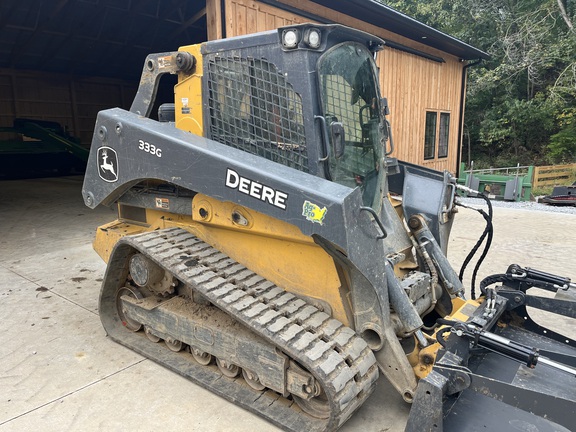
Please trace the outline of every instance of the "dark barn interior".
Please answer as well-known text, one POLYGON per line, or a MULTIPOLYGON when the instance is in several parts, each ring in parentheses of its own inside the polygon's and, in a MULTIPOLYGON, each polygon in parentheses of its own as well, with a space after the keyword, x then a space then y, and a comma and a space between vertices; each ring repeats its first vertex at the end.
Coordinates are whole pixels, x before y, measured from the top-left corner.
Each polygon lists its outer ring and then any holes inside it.
MULTIPOLYGON (((169 1, 155 0, 142 1, 126 0, 7 0, 0 2, 0 179, 47 176, 80 172, 85 165, 97 111, 116 106, 128 108, 136 91, 144 60, 150 53, 176 50, 180 46, 202 42, 207 39, 206 3, 201 1, 173 0, 169 1)), ((172 99, 174 80, 164 79, 161 85, 158 101, 172 99)))

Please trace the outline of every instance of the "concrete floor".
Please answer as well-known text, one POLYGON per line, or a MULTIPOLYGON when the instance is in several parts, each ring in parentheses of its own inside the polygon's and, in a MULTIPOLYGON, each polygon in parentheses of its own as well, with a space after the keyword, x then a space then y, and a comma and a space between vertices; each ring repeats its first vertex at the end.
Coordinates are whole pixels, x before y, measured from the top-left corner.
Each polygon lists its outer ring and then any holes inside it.
MULTIPOLYGON (((59 178, 0 182, 0 432, 33 430, 52 431, 229 431, 267 431, 276 430, 258 417, 228 403, 200 387, 107 339, 97 316, 97 298, 105 266, 90 246, 96 226, 114 219, 115 211, 105 208, 90 210, 84 206, 80 194, 82 177, 59 178)), ((510 262, 561 274, 576 280, 576 243, 574 239, 576 216, 505 209, 496 209, 494 245, 478 278, 504 271, 510 262)), ((402 431, 409 408, 382 378, 374 395, 341 430, 346 431, 402 431)), ((463 210, 458 216, 450 246, 449 257, 457 269, 482 231, 484 221, 472 210, 463 210)), ((573 324, 559 322, 561 326, 575 337, 573 324)))

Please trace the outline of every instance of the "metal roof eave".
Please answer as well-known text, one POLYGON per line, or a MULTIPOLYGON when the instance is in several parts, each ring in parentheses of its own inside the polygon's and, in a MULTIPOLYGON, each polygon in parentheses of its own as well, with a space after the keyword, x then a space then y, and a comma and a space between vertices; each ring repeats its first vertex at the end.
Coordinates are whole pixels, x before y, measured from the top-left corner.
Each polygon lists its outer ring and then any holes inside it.
POLYGON ((423 44, 456 56, 464 60, 483 59, 490 59, 489 54, 462 41, 418 21, 386 5, 374 0, 310 0, 313 2, 374 25, 423 44))

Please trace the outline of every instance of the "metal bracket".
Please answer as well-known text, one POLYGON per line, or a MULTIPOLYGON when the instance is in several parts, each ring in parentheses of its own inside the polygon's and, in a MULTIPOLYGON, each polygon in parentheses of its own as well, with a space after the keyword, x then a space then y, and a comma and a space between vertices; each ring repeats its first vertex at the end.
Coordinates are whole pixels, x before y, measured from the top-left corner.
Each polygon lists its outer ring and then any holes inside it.
POLYGON ((318 395, 317 386, 314 378, 311 374, 300 367, 293 361, 290 361, 290 365, 286 372, 286 392, 289 394, 293 394, 307 400, 318 395))
POLYGON ((131 112, 145 117, 149 117, 154 104, 161 76, 167 73, 174 74, 180 71, 189 72, 193 70, 195 65, 195 59, 190 53, 184 52, 166 52, 148 55, 145 61, 138 90, 130 109, 131 112))

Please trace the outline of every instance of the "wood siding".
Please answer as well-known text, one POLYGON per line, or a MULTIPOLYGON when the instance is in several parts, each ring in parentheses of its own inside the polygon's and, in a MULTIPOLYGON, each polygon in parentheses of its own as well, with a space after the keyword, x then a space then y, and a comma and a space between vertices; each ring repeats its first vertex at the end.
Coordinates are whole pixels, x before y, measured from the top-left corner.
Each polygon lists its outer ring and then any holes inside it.
MULTIPOLYGON (((282 0, 285 4, 332 21, 360 29, 403 45, 444 59, 445 63, 439 63, 417 55, 386 47, 378 56, 382 95, 388 98, 391 113, 389 117, 391 123, 395 146, 394 156, 400 159, 435 169, 456 172, 457 166, 459 113, 463 63, 458 58, 332 10, 306 0, 282 0), (424 160, 424 140, 426 111, 450 113, 448 156, 444 158, 438 158, 438 132, 434 159, 424 160)), ((311 22, 310 19, 282 9, 251 0, 225 0, 225 33, 227 37, 242 35, 298 23, 311 22)))
POLYGON ((53 74, 31 71, 18 71, 7 69, 0 69, 0 126, 12 127, 14 118, 24 118, 54 121, 59 123, 68 130, 70 134, 80 139, 84 146, 89 147, 91 142, 97 113, 101 110, 116 107, 129 108, 137 89, 137 83, 127 82, 119 80, 102 78, 78 78, 72 79, 65 75, 53 74))

